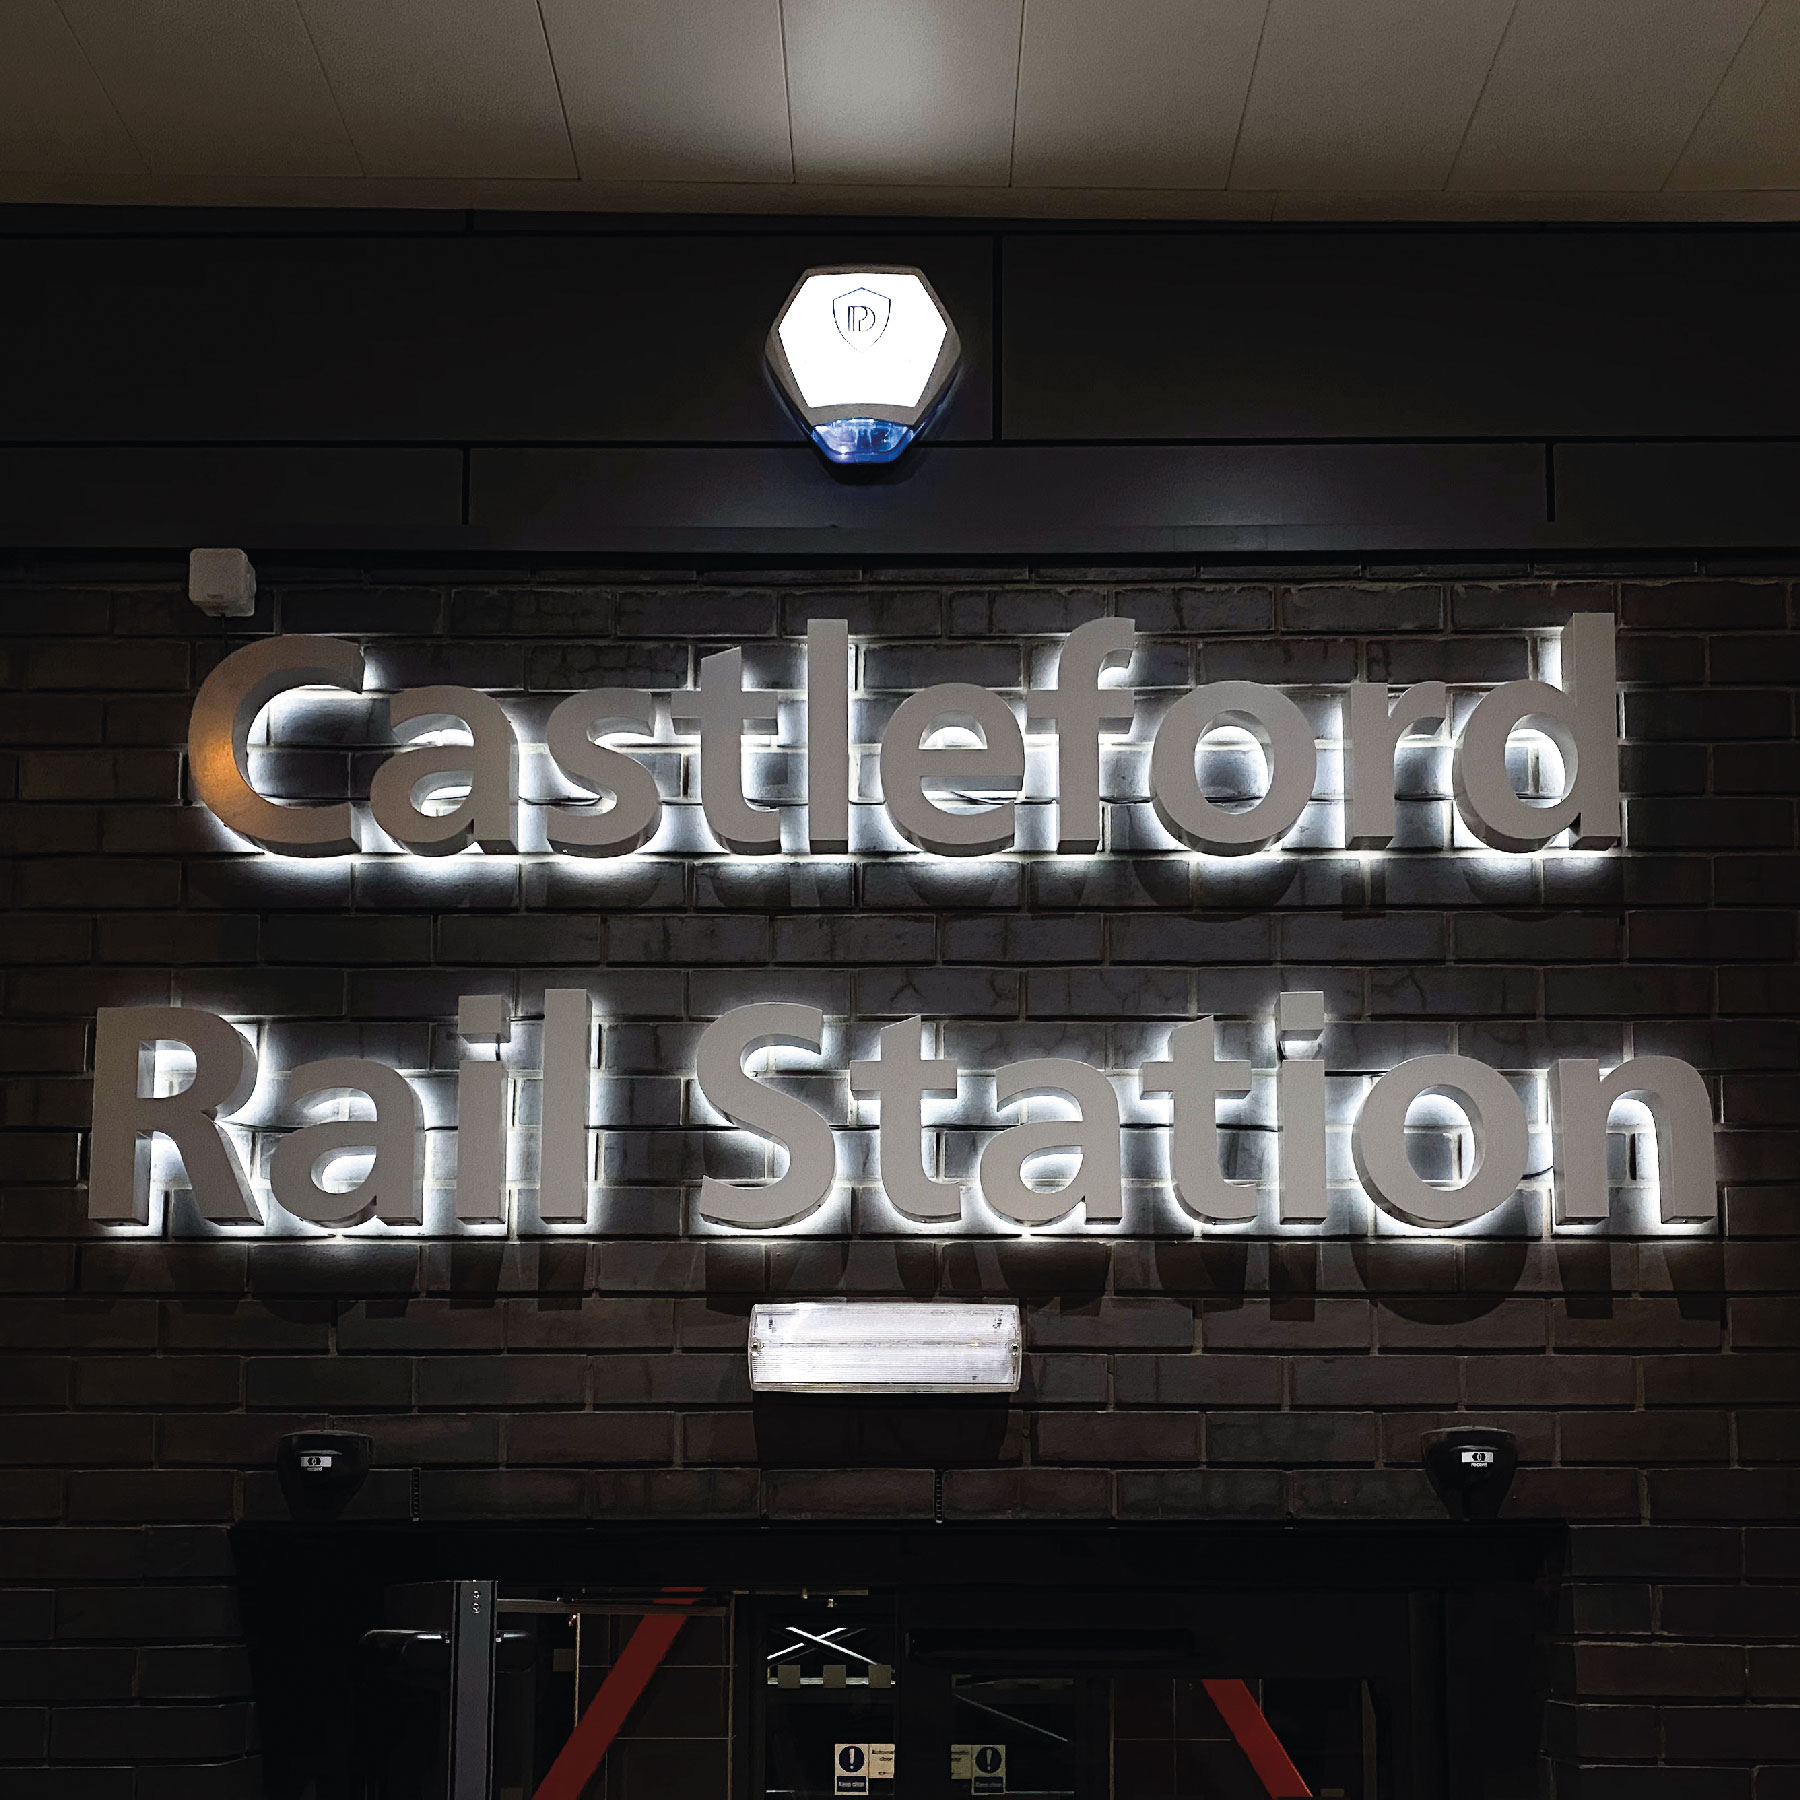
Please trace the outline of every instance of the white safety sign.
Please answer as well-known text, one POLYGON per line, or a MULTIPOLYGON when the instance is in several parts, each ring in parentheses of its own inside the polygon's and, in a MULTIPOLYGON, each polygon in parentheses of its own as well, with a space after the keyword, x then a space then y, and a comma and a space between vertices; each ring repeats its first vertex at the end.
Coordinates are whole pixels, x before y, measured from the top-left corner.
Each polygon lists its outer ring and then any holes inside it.
POLYGON ((895 1776, 895 1746, 890 1743, 873 1743, 868 1746, 868 1776, 870 1780, 893 1780, 895 1776))
POLYGON ((1004 1745, 983 1744, 953 1747, 952 1779, 968 1779, 971 1795, 992 1795, 1006 1793, 1006 1749, 1004 1745))
POLYGON ((834 1748, 834 1795, 868 1795, 869 1763, 869 1744, 837 1744, 834 1748))

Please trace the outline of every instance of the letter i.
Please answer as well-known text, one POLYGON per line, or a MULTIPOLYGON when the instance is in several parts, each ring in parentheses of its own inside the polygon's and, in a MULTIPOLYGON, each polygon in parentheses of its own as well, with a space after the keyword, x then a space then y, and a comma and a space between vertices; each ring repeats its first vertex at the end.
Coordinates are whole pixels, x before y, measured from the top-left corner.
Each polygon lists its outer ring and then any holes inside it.
POLYGON ((509 1084, 509 1074, 500 1049, 511 1040, 511 1018, 506 1000, 499 995, 463 996, 458 1007, 458 1031, 467 1046, 484 1043, 493 1045, 493 1060, 477 1059, 465 1051, 457 1082, 457 1168, 454 1213, 459 1222, 503 1222, 506 1217, 505 1193, 509 1084))
POLYGON ((1278 1219, 1284 1223, 1322 1222, 1327 1210, 1325 1090, 1325 1067, 1319 1051, 1325 1020, 1323 992, 1297 991, 1279 995, 1277 1014, 1278 1219))
POLYGON ((588 1119, 592 1006, 586 990, 554 989, 546 991, 543 1039, 543 1066, 540 1102, 539 1219, 548 1222, 586 1222, 588 1206, 588 1119))

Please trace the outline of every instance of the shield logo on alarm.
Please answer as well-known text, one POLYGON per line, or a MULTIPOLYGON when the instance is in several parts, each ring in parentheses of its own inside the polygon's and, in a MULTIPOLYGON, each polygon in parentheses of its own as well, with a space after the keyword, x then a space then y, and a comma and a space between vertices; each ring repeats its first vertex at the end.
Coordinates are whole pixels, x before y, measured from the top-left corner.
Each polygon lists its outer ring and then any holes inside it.
POLYGON ((865 287, 859 287, 836 297, 832 303, 833 318, 840 337, 853 349, 866 350, 878 342, 886 330, 891 316, 892 302, 888 297, 865 287))

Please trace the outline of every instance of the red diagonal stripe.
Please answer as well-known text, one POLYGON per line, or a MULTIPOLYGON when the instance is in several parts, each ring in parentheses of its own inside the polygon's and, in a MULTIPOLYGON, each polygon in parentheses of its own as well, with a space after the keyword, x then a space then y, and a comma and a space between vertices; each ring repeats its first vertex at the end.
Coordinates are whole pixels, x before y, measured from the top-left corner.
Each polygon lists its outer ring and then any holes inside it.
MULTIPOLYGON (((578 1800, 686 1621, 683 1613, 656 1613, 643 1617, 536 1791, 535 1800, 578 1800)), ((699 1588, 663 1588, 661 1598, 665 1606, 690 1606, 703 1591, 699 1588)))
POLYGON ((1295 1767, 1242 1679, 1204 1679, 1204 1688, 1272 1800, 1310 1800, 1312 1791, 1295 1767))

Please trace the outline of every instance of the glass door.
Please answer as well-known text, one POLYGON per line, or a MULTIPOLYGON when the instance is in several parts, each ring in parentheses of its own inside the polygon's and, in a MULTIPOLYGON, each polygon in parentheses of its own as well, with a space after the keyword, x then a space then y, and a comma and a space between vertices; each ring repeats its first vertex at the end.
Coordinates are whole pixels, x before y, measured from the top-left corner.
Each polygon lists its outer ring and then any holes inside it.
POLYGON ((873 1607, 855 1597, 802 1595, 791 1599, 776 1597, 762 1606, 759 1642, 751 1676, 757 1691, 762 1794, 769 1800, 833 1800, 839 1796, 883 1800, 895 1793, 900 1692, 893 1606, 873 1607))

